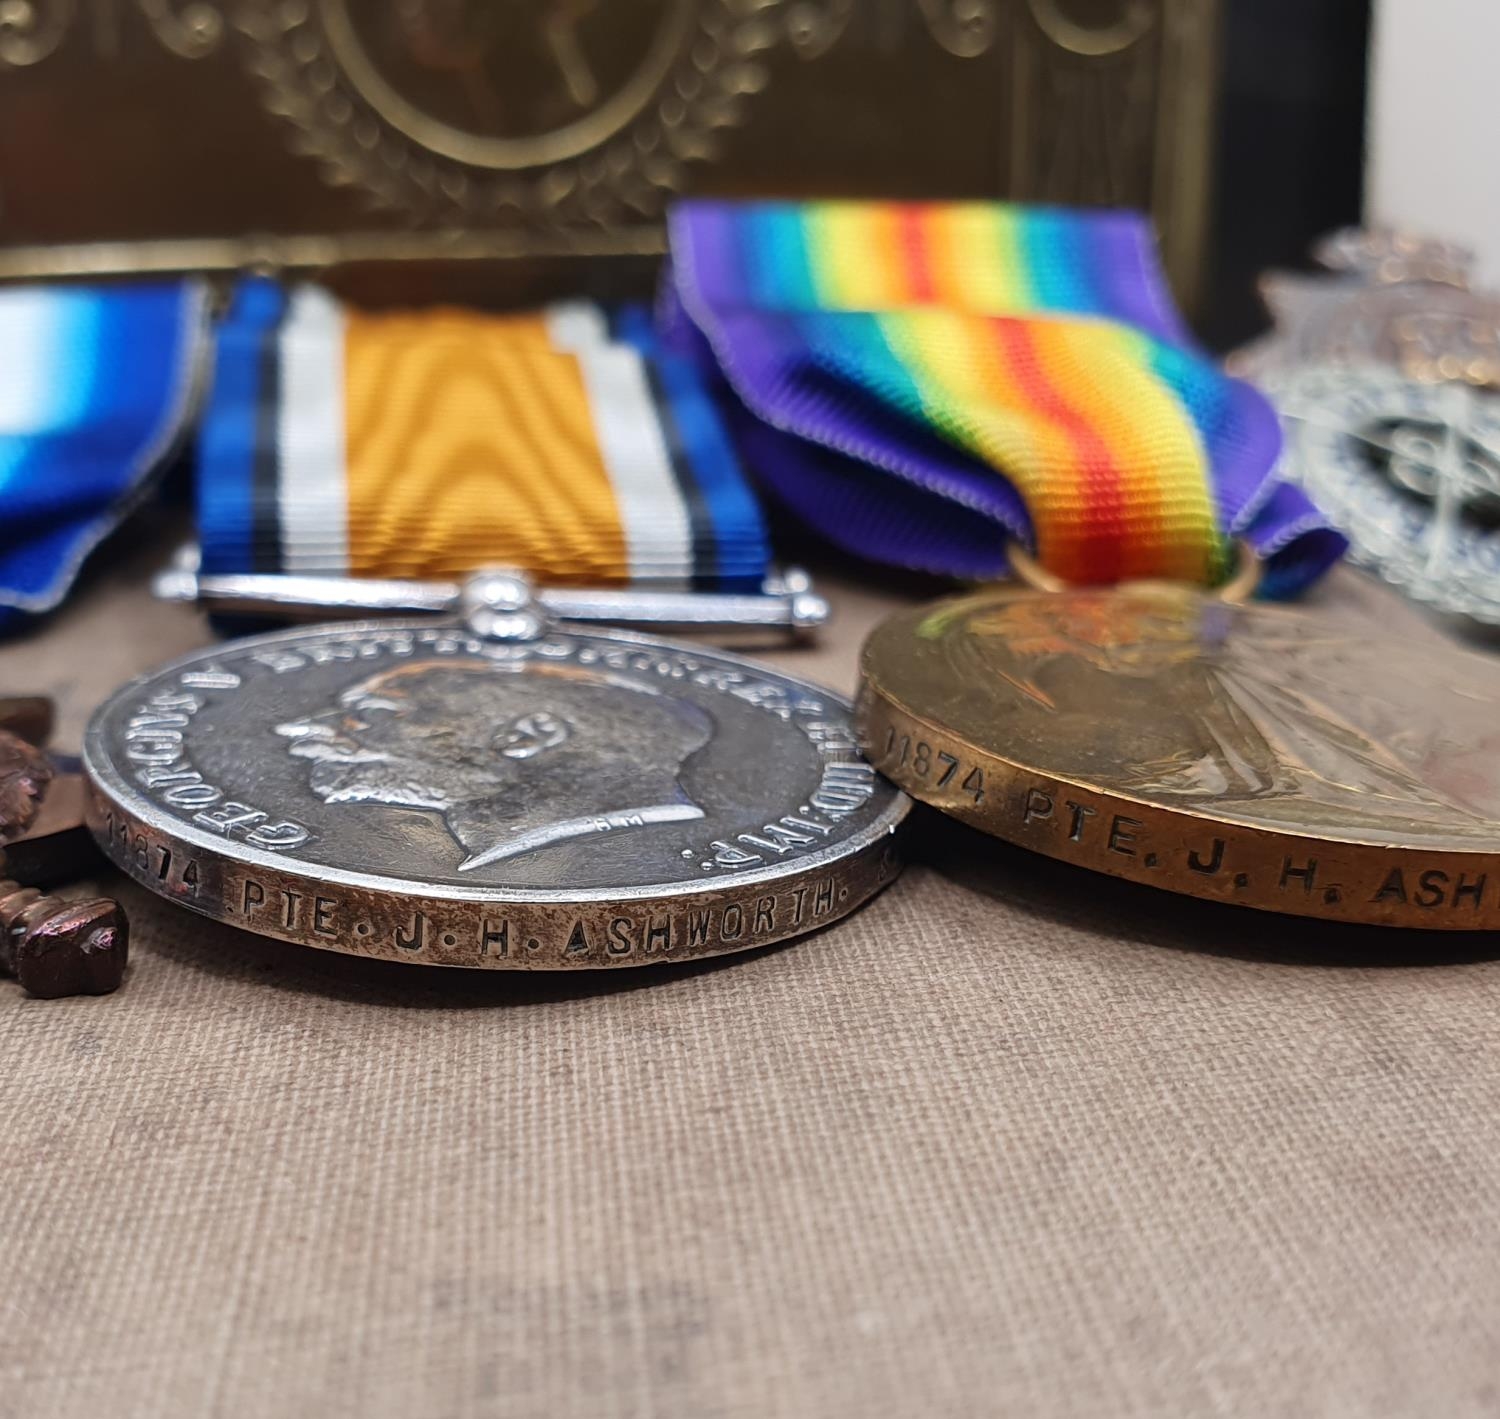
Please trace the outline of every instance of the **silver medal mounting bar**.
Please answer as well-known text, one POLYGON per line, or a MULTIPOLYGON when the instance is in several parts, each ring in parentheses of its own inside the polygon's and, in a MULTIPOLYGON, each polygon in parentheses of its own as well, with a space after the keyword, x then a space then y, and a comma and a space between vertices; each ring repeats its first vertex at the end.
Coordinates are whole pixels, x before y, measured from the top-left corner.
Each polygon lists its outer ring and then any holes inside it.
POLYGON ((628 587, 591 589, 531 585, 525 576, 506 568, 479 572, 463 582, 363 578, 269 573, 201 574, 196 548, 187 548, 153 582, 154 595, 163 600, 193 603, 212 613, 296 620, 364 619, 372 616, 426 614, 463 618, 479 606, 507 600, 521 590, 544 615, 563 621, 708 631, 782 630, 795 639, 810 638, 830 617, 829 603, 814 591, 809 576, 797 568, 768 576, 758 593, 722 593, 628 587))

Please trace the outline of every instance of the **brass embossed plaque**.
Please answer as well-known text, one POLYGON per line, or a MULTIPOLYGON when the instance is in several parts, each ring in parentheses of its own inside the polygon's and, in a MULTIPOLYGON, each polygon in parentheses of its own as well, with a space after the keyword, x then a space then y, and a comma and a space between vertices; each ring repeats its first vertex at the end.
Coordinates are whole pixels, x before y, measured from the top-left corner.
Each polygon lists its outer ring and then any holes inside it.
POLYGON ((677 194, 983 198, 1136 206, 1156 216, 1180 296, 1190 301, 1202 257, 1217 0, 506 0, 10 0, 0 6, 0 278, 264 265, 379 268, 376 293, 401 298, 490 290, 463 266, 504 269, 577 255, 631 258, 642 282, 663 246, 661 213, 677 194))
POLYGON ((1193 588, 1144 584, 1097 592, 988 591, 899 615, 877 629, 866 649, 858 724, 870 760, 911 794, 1015 844, 1118 877, 1229 903, 1336 920, 1455 930, 1500 928, 1500 664, 1450 647, 1355 634, 1298 611, 1261 605, 1233 606, 1193 588))

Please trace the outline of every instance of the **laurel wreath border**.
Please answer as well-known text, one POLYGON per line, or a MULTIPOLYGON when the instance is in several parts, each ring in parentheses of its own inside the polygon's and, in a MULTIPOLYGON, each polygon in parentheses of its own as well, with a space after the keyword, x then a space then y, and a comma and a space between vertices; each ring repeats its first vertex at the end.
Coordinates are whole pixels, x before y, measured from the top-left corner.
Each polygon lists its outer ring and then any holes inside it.
POLYGON ((261 87, 264 107, 290 127, 292 150, 318 163, 327 183, 359 191, 373 208, 405 211, 421 223, 453 218, 561 226, 607 226, 654 217, 684 185, 689 167, 714 159, 722 132, 743 124, 749 101, 766 87, 771 73, 763 57, 779 40, 774 13, 785 0, 704 0, 677 60, 653 103, 612 137, 584 154, 535 169, 493 174, 432 153, 379 116, 340 70, 308 0, 248 1, 234 15, 234 25, 249 45, 248 66, 261 87))

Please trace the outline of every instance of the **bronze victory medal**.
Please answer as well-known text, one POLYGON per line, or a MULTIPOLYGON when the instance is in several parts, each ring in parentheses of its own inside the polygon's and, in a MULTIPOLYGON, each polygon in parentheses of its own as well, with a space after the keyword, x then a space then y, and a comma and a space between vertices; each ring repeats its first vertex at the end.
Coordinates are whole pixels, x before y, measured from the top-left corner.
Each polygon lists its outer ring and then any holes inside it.
POLYGON ((881 889, 897 872, 894 834, 909 805, 857 752, 848 704, 829 692, 733 656, 620 632, 555 627, 528 641, 494 640, 457 626, 383 622, 279 632, 200 652, 126 685, 97 711, 85 741, 90 827, 115 863, 144 886, 205 915, 285 940, 373 957, 466 967, 551 969, 629 966, 715 955, 784 940, 838 919, 881 889))
POLYGON ((1298 611, 1261 605, 1235 606, 1192 588, 1142 583, 1109 591, 1044 594, 1009 587, 961 597, 897 616, 876 630, 866 648, 858 724, 872 762, 914 796, 1012 843, 1115 876, 1228 903, 1335 920, 1455 930, 1500 928, 1500 664, 1447 646, 1354 635, 1298 611))

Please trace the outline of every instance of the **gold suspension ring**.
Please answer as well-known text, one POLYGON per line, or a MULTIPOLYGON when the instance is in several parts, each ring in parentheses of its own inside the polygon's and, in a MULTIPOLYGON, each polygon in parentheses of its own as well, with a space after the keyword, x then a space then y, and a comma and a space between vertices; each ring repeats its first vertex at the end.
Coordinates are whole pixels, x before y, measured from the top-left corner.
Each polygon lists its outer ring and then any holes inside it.
MULTIPOLYGON (((1229 575, 1213 592, 1218 599, 1229 604, 1240 605, 1252 598, 1260 583, 1263 572, 1263 561, 1245 539, 1235 539, 1232 544, 1234 552, 1234 563, 1229 575)), ((1073 585, 1042 567, 1035 557, 1016 541, 1012 540, 1007 543, 1006 554, 1013 576, 1028 587, 1042 592, 1055 593, 1076 589, 1073 585)))

